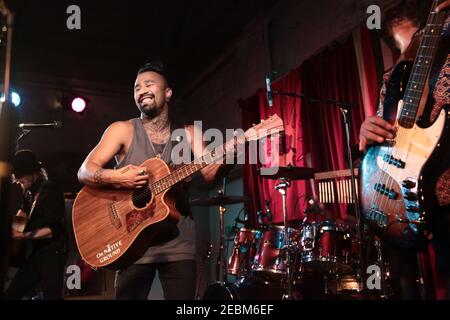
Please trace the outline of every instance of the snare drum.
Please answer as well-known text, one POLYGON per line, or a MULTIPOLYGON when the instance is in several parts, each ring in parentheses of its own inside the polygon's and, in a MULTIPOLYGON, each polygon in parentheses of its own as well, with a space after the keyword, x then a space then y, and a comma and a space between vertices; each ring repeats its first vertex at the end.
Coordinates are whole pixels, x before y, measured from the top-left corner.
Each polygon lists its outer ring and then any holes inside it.
POLYGON ((232 275, 239 276, 244 276, 248 274, 251 269, 255 255, 256 255, 257 245, 258 240, 261 238, 261 231, 244 228, 241 228, 235 237, 233 246, 233 250, 231 255, 229 259, 228 268, 228 273, 232 275))
POLYGON ((349 226, 328 220, 320 223, 306 223, 303 227, 301 244, 302 248, 301 257, 303 268, 307 271, 330 272, 338 272, 345 273, 351 271, 352 267, 352 261, 351 257, 352 249, 352 239, 349 226))
MULTIPOLYGON (((281 275, 286 273, 286 257, 285 236, 284 232, 285 228, 284 226, 271 226, 269 229, 264 231, 258 247, 257 253, 255 257, 252 269, 256 274, 267 274, 272 275, 281 274, 281 275)), ((292 251, 298 248, 300 237, 300 230, 288 227, 288 241, 292 251)), ((291 256, 292 259, 293 254, 291 256)))

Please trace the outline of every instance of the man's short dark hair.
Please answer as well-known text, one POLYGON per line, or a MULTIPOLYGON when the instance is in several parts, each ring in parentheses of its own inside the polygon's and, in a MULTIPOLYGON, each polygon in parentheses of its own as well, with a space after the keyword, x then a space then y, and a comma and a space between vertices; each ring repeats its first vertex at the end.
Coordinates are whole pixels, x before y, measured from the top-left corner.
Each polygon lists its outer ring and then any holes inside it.
POLYGON ((148 62, 145 64, 138 70, 137 75, 140 75, 141 73, 148 72, 154 72, 159 74, 164 77, 168 85, 169 83, 166 71, 162 62, 158 61, 151 61, 153 62, 148 62))

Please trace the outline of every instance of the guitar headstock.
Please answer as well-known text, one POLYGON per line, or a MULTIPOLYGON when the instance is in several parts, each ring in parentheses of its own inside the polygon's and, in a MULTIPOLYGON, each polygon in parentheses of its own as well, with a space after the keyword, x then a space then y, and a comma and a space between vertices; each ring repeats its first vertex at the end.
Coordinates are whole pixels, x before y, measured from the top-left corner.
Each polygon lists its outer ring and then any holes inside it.
POLYGON ((278 115, 275 114, 265 120, 263 120, 258 124, 247 130, 246 129, 245 136, 246 140, 249 141, 258 140, 271 135, 279 133, 284 132, 284 124, 282 120, 278 115))

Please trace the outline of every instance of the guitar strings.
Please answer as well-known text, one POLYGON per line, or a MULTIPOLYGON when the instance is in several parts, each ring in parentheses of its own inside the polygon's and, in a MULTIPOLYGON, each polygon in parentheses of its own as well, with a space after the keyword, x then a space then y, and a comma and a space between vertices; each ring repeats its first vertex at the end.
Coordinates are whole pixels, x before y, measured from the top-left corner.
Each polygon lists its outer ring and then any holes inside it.
MULTIPOLYGON (((423 91, 429 72, 423 73, 417 70, 422 65, 423 67, 423 60, 430 59, 428 62, 430 66, 433 59, 434 58, 435 48, 440 38, 440 30, 437 30, 436 35, 427 36, 427 31, 423 37, 421 45, 412 71, 411 78, 408 82, 407 89, 408 95, 404 97, 404 103, 400 112, 401 117, 406 120, 406 125, 414 127, 414 124, 417 117, 417 111, 422 95, 417 94, 423 91), (408 114, 410 107, 414 103, 417 105, 415 115, 410 115, 408 114), (422 88, 415 90, 412 89, 413 84, 422 84, 422 88)), ((411 137, 413 133, 411 129, 405 128, 398 126, 398 139, 395 140, 397 143, 391 155, 396 159, 407 161, 406 160, 406 156, 409 151, 407 148, 410 144, 411 137)), ((427 22, 426 30, 429 28, 439 29, 441 28, 435 28, 439 23, 439 17, 436 13, 431 13, 427 22)), ((391 190, 396 182, 390 175, 392 174, 387 174, 385 183, 387 186, 387 190, 391 190)), ((382 204, 385 205, 388 200, 388 196, 384 196, 382 200, 382 204)), ((394 167, 388 165, 384 166, 387 172, 394 167)), ((398 118, 396 124, 398 125, 398 118)))
MULTIPOLYGON (((411 100, 405 102, 407 103, 412 103, 411 99, 417 106, 415 116, 409 116, 410 121, 409 125, 414 125, 417 115, 418 106, 420 102, 426 83, 436 51, 436 48, 440 39, 440 35, 445 16, 441 14, 432 13, 425 29, 432 28, 436 31, 435 35, 427 36, 427 32, 424 33, 424 37, 418 57, 416 59, 418 63, 421 59, 422 65, 428 59, 428 69, 426 73, 417 72, 413 72, 411 78, 408 82, 408 87, 413 86, 413 83, 422 83, 422 90, 415 90, 408 88, 413 92, 404 98, 409 99, 411 100)), ((400 137, 399 141, 400 147, 394 149, 393 156, 397 159, 402 159, 407 160, 405 158, 409 151, 406 147, 409 146, 413 132, 411 129, 405 129, 400 127, 400 137)), ((392 187, 395 181, 391 179, 390 189, 392 187)))
MULTIPOLYGON (((234 138, 224 143, 221 147, 214 149, 210 152, 201 156, 190 163, 183 165, 172 172, 168 175, 149 185, 147 187, 142 193, 136 196, 132 196, 133 200, 137 201, 145 198, 151 195, 151 193, 156 195, 168 189, 176 183, 186 178, 190 175, 200 170, 206 166, 215 162, 219 159, 219 154, 224 159, 227 155, 226 151, 227 145, 232 143, 234 148, 234 138), (189 173, 190 168, 194 165, 200 165, 200 167, 189 173), (215 160, 210 163, 205 162, 205 157, 210 157, 215 160), (179 180, 175 182, 170 179, 177 175, 179 180), (163 187, 155 189, 158 184, 163 187), (184 178, 180 179, 180 175, 182 178, 184 173, 184 178), (165 183, 162 183, 163 179, 165 183)), ((279 133, 282 129, 281 125, 274 125, 270 128, 270 124, 276 121, 271 118, 266 119, 264 123, 266 127, 265 129, 258 128, 259 124, 251 128, 259 132, 255 135, 258 139, 264 136, 268 136, 274 133, 279 133), (269 123, 269 126, 266 124, 269 123)), ((119 209, 119 213, 123 209, 129 208, 129 200, 122 200, 117 202, 115 206, 119 209)), ((248 137, 250 129, 245 132, 246 140, 251 139, 248 137)))
MULTIPOLYGON (((214 162, 208 163, 205 162, 205 157, 213 157, 214 151, 217 154, 216 150, 220 150, 224 151, 223 148, 231 141, 228 141, 220 147, 216 148, 212 151, 196 159, 188 164, 185 164, 175 170, 166 176, 148 185, 144 191, 138 195, 132 197, 133 201, 138 201, 144 199, 148 197, 152 194, 156 195, 168 189, 176 183, 182 180, 188 176, 200 170, 209 164, 211 164, 214 162), (194 171, 190 173, 189 172, 193 166, 200 166, 199 168, 195 167, 194 171), (171 180, 178 174, 178 178, 183 177, 183 179, 177 179, 171 180), (157 185, 161 186, 157 190, 157 185)), ((128 207, 128 200, 124 200, 116 202, 116 206, 118 206, 119 210, 128 207)), ((227 154, 223 152, 220 156, 225 157, 227 154)))
MULTIPOLYGON (((196 159, 190 163, 186 164, 175 170, 168 175, 149 185, 145 191, 133 198, 135 201, 140 200, 150 195, 149 192, 152 192, 154 194, 158 194, 166 190, 172 186, 176 183, 184 179, 191 174, 202 169, 206 166, 215 162, 220 158, 225 159, 226 155, 227 145, 229 148, 229 144, 233 144, 234 148, 234 138, 224 143, 221 146, 214 149, 210 152, 196 159), (205 162, 205 157, 209 157, 214 160, 209 163, 205 162), (199 168, 195 168, 194 171, 190 172, 188 171, 193 166, 200 166, 199 168), (178 174, 178 181, 170 180, 178 174), (157 185, 161 186, 157 189, 157 185), (181 175, 183 178, 179 178, 181 175)), ((278 132, 276 127, 265 129, 258 129, 259 132, 264 131, 263 135, 259 134, 257 136, 259 137, 272 134, 274 130, 274 132, 278 132)), ((269 121, 274 121, 267 118, 265 124, 270 123, 269 121)), ((120 202, 127 202, 125 200, 120 202)), ((253 129, 257 128, 255 126, 253 129)))
MULTIPOLYGON (((394 125, 397 130, 397 134, 394 140, 396 145, 392 153, 393 156, 398 159, 402 159, 408 151, 400 147, 407 144, 405 143, 410 140, 411 133, 411 129, 407 129, 400 126, 398 122, 398 116, 394 125)), ((419 56, 431 56, 435 47, 440 39, 441 28, 434 28, 439 30, 435 36, 425 37, 422 40, 421 46, 415 64, 418 63, 419 56)), ((372 208, 376 202, 378 208, 383 208, 388 200, 388 196, 381 196, 379 192, 376 192, 372 198, 371 206, 372 208)), ((427 28, 431 25, 440 24, 439 21, 442 17, 442 26, 445 16, 444 14, 437 14, 432 12, 429 16, 426 28, 427 28)), ((420 73, 416 73, 412 72, 411 78, 408 82, 407 92, 412 83, 411 81, 417 83, 421 80, 426 81, 428 74, 424 75, 420 73), (421 77, 425 77, 425 79, 420 79, 421 77)), ((388 185, 388 190, 392 188, 395 182, 396 181, 387 174, 380 179, 382 184, 388 185)), ((399 114, 407 119, 412 119, 412 123, 408 123, 413 125, 417 115, 414 117, 409 116, 408 114, 404 115, 403 110, 400 110, 399 114)), ((386 163, 383 163, 381 175, 384 172, 389 173, 388 169, 392 167, 386 163)), ((415 92, 404 98, 411 98, 418 99, 416 103, 420 103, 421 95, 419 98, 415 92)), ((432 8, 433 11, 438 2, 436 0, 432 8)), ((376 158, 377 159, 381 150, 380 148, 376 158)), ((415 71, 417 67, 412 70, 415 71)))
MULTIPOLYGON (((375 191, 373 196, 372 199, 371 208, 375 207, 374 204, 376 204, 376 207, 380 209, 380 210, 385 206, 383 206, 385 202, 384 196, 380 196, 380 192, 376 191, 375 191), (381 198, 381 203, 380 201, 381 198)), ((380 167, 381 171, 378 171, 381 176, 379 180, 381 184, 386 183, 387 177, 385 177, 384 172, 386 172, 387 174, 388 165, 384 162, 381 168, 380 167)), ((375 160, 377 163, 377 158, 378 159, 383 147, 381 145, 380 148, 375 156, 375 160)), ((402 132, 397 132, 397 136, 394 141, 399 140, 402 138, 402 132)), ((396 118, 396 122, 393 126, 397 126, 397 120, 396 118)), ((375 163, 376 166, 378 164, 376 163, 375 163)))

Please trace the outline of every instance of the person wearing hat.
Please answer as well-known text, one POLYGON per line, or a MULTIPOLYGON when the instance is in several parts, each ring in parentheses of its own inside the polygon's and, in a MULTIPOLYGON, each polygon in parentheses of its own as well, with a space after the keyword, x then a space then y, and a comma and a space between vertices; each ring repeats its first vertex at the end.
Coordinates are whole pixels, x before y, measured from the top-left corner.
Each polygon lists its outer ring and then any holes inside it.
POLYGON ((24 149, 16 152, 12 160, 13 172, 13 181, 21 186, 22 192, 22 201, 20 213, 28 219, 23 233, 12 227, 12 241, 23 243, 25 248, 23 262, 4 294, 5 299, 21 299, 36 290, 42 294, 41 299, 61 299, 63 295, 63 286, 65 257, 64 228, 65 202, 63 194, 55 184, 49 180, 45 170, 33 151, 24 149))

